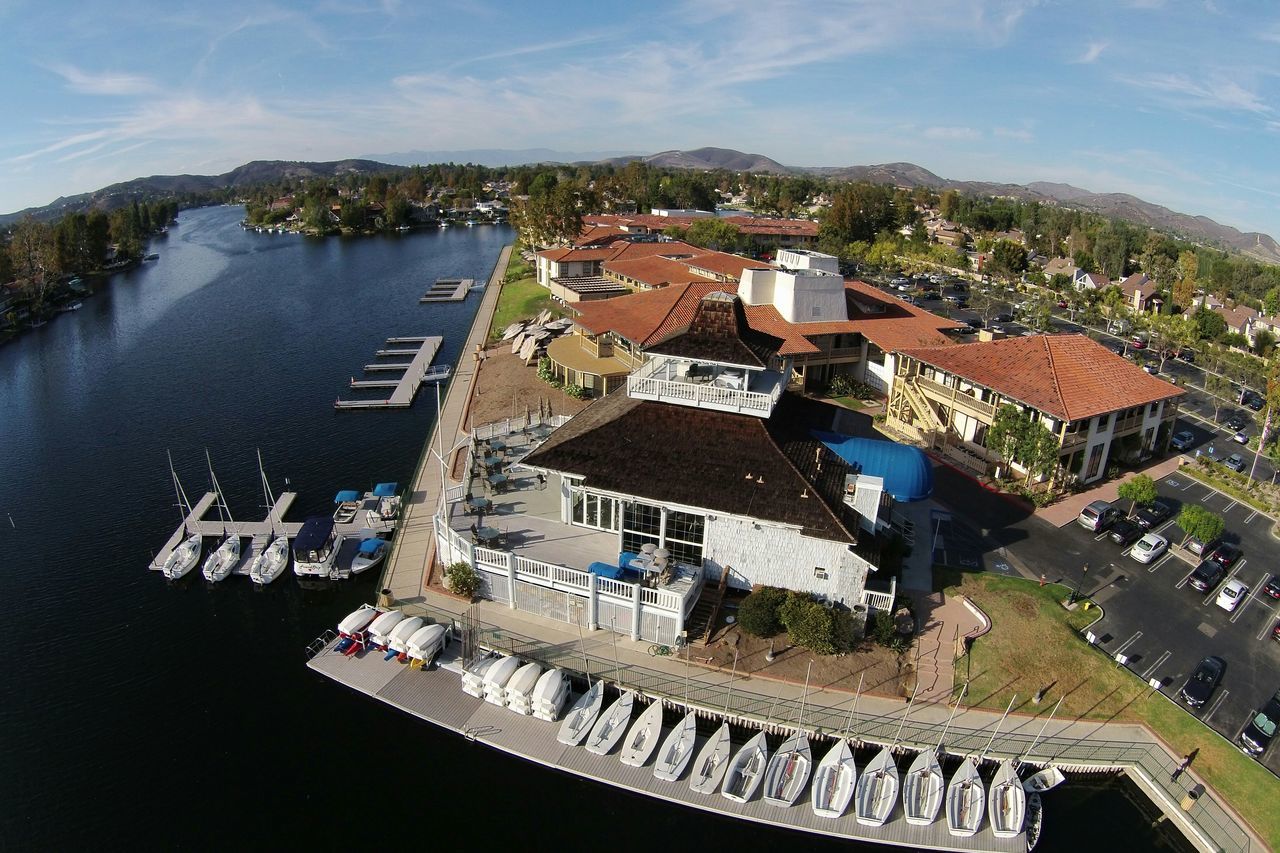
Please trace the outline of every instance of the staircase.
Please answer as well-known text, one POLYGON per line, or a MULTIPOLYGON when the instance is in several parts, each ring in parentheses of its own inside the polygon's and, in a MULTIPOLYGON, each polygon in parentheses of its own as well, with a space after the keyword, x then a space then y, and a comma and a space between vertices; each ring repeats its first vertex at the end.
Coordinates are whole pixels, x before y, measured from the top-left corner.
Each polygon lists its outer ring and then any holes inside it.
POLYGON ((731 569, 725 566, 720 581, 714 588, 709 586, 705 587, 702 594, 690 614, 685 624, 688 642, 705 644, 710 638, 718 619, 718 615, 723 601, 731 569))
POLYGON ((901 381, 901 386, 912 408, 918 416, 928 421, 931 428, 944 434, 947 430, 947 425, 941 418, 937 411, 929 402, 927 398, 916 384, 913 378, 908 378, 901 381))

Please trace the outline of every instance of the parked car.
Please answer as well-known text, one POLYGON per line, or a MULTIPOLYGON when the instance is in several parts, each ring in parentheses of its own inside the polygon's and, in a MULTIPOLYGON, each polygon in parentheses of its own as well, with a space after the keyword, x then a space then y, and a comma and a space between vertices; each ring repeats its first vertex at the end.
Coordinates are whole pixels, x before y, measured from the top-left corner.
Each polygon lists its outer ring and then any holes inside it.
POLYGON ((1141 350, 1146 348, 1148 344, 1146 339, 1136 336, 1130 339, 1130 343, 1133 348, 1141 350))
POLYGON ((966 321, 966 325, 975 330, 979 330, 983 328, 983 321, 979 318, 973 318, 966 321))
POLYGON ((1057 303, 1057 307, 1060 309, 1067 309, 1069 306, 1066 300, 1059 300, 1057 303))
POLYGON ((1143 535, 1143 529, 1134 521, 1126 518, 1122 518, 1115 521, 1111 526, 1109 536, 1111 540, 1122 546, 1129 546, 1143 535))
POLYGON ((1221 539, 1215 539, 1205 542, 1195 538, 1191 538, 1184 543, 1184 547, 1194 555, 1198 557, 1204 557, 1212 553, 1221 543, 1221 539))
POLYGON ((1280 720, 1280 690, 1262 706, 1252 714, 1238 736, 1238 744, 1246 754, 1256 757, 1264 753, 1274 736, 1280 720))
POLYGON ((1267 595, 1273 599, 1280 599, 1280 575, 1273 574, 1264 586, 1263 590, 1267 595))
POLYGON ((1249 592, 1249 586, 1235 577, 1226 583, 1219 592, 1216 603, 1220 608, 1232 613, 1247 597, 1249 592))
POLYGON ((1194 363, 1195 359, 1195 355, 1194 350, 1184 347, 1177 352, 1177 358, 1187 363, 1194 363))
POLYGON ((967 284, 963 282, 957 281, 951 284, 951 286, 954 291, 958 293, 967 293, 969 289, 967 284))
POLYGON ((1145 530, 1151 530, 1172 515, 1173 509, 1169 504, 1163 501, 1157 500, 1150 505, 1139 510, 1135 516, 1136 523, 1145 530))
POLYGON ((1012 313, 1006 312, 1002 312, 995 315, 994 320, 998 323, 1007 323, 1012 322, 1014 318, 1012 313))
POLYGON ((1242 395, 1241 403, 1256 412, 1261 410, 1265 403, 1264 398, 1256 392, 1251 390, 1245 390, 1242 395))
POLYGON ((1203 593, 1208 593, 1220 583, 1227 571, 1224 567, 1210 559, 1202 561, 1193 571, 1188 579, 1188 585, 1192 588, 1203 593))
POLYGON ((1238 561, 1242 555, 1241 549, 1237 546, 1227 543, 1223 543, 1216 548, 1210 556, 1210 559, 1222 566, 1224 569, 1228 569, 1238 561))
POLYGON ((1096 533, 1104 531, 1124 516, 1120 510, 1108 502, 1099 500, 1092 502, 1081 511, 1077 518, 1077 522, 1086 529, 1096 533))
POLYGON ((1130 555, 1136 561, 1143 564, 1149 564, 1166 552, 1168 547, 1168 541, 1163 537, 1153 533, 1145 533, 1133 546, 1130 555))
POLYGON ((1225 466, 1238 473, 1242 473, 1245 467, 1245 460, 1239 453, 1232 453, 1224 462, 1225 466))
POLYGON ((1185 430, 1174 434, 1171 440, 1171 446, 1174 450, 1181 451, 1188 450, 1195 441, 1195 435, 1190 431, 1185 430))
POLYGON ((992 333, 999 334, 1003 334, 1007 331, 1004 326, 999 324, 993 324, 988 328, 992 333))
POLYGON ((904 292, 909 291, 913 288, 910 282, 905 282, 900 284, 895 285, 896 289, 904 292))
POLYGON ((1280 621, 1278 621, 1273 630, 1272 638, 1277 641, 1280 641, 1280 621))
POLYGON ((1159 364, 1155 362, 1148 362, 1143 365, 1143 370, 1151 375, 1159 375, 1159 364))
POLYGON ((1235 412, 1225 422, 1225 426, 1230 430, 1237 431, 1242 430, 1248 425, 1248 419, 1243 413, 1235 412))
POLYGON ((1189 707, 1198 708, 1204 705, 1214 692, 1221 680, 1225 669, 1225 663, 1220 657, 1211 656, 1203 659, 1197 666, 1181 690, 1179 696, 1189 707))
POLYGON ((1246 430, 1241 430, 1232 435, 1232 440, 1243 445, 1248 445, 1248 436, 1246 430))

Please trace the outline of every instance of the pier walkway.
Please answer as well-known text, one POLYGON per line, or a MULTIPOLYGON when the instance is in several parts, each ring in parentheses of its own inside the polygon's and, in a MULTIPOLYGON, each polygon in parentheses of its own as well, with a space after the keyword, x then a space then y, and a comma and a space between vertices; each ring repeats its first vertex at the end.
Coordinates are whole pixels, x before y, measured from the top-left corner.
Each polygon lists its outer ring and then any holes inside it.
POLYGON ((248 567, 272 535, 284 535, 292 539, 301 527, 301 523, 280 521, 288 511, 297 496, 296 492, 281 492, 264 521, 228 523, 222 520, 205 518, 218 499, 215 492, 207 492, 194 504, 189 514, 157 553, 148 568, 157 571, 162 570, 164 562, 187 535, 198 532, 204 537, 221 539, 233 532, 241 537, 251 539, 250 548, 243 550, 241 560, 232 573, 248 575, 248 567))
POLYGON ((442 343, 442 337, 438 336, 423 337, 400 337, 387 339, 388 348, 398 344, 417 344, 417 349, 399 349, 385 348, 377 351, 377 355, 413 356, 409 362, 397 363, 374 363, 363 366, 366 373, 403 370, 402 376, 394 380, 351 380, 351 387, 357 389, 392 388, 391 394, 384 399, 336 400, 334 406, 339 410, 383 408, 406 408, 411 405, 418 390, 424 382, 429 380, 428 370, 442 343))
POLYGON ((459 279, 450 278, 448 279, 438 279, 425 295, 420 298, 420 303, 464 301, 475 281, 469 278, 459 279))

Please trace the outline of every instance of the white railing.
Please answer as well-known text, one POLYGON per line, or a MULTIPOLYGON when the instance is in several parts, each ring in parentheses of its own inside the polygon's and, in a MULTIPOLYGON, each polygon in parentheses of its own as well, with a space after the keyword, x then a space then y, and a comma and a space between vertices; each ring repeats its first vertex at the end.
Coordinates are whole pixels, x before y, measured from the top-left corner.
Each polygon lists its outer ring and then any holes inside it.
POLYGON ((863 589, 860 599, 860 603, 866 606, 869 611, 874 610, 891 612, 896 595, 896 577, 890 581, 890 591, 882 592, 863 589))
POLYGON ((472 438, 480 441, 507 436, 540 426, 555 429, 567 422, 573 416, 567 415, 554 415, 547 417, 532 415, 528 417, 521 416, 476 427, 471 430, 472 438))
POLYGON ((597 578, 597 588, 598 592, 624 599, 631 599, 633 595, 633 585, 625 582, 603 577, 597 578))
POLYGON ((456 503, 462 500, 465 495, 465 485, 459 484, 457 485, 448 487, 445 491, 445 503, 448 504, 456 503))
POLYGON ((774 388, 773 393, 761 393, 720 387, 710 384, 702 384, 634 375, 628 376, 628 393, 632 396, 668 401, 673 400, 726 408, 742 412, 768 414, 780 393, 780 384, 774 388))

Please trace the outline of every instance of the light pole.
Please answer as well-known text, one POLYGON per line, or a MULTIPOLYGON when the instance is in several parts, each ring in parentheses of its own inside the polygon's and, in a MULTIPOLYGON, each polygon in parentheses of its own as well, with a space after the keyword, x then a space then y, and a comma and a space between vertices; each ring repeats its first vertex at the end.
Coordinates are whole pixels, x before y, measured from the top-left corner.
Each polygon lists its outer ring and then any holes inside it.
POLYGON ((1080 591, 1089 569, 1089 564, 1086 562, 1083 567, 1082 573, 1076 584, 1076 585, 1071 594, 1069 602, 1071 604, 1075 604, 1080 596, 1080 591))

